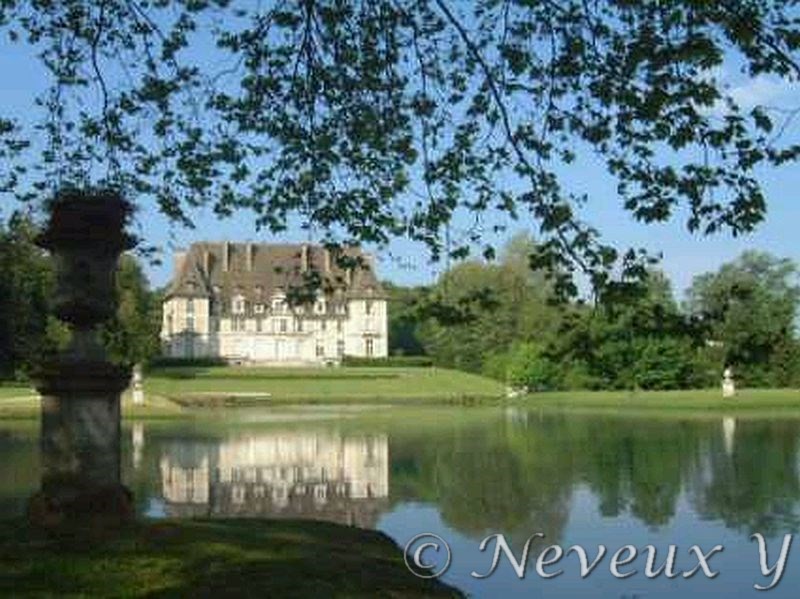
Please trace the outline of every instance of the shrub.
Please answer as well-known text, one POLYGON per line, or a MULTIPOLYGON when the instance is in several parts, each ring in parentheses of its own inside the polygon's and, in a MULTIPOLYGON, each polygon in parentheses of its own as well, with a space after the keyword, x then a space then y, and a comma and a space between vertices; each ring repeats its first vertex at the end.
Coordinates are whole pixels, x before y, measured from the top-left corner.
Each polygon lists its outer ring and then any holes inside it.
POLYGON ((176 357, 166 357, 162 356, 151 359, 147 365, 150 368, 190 367, 202 368, 206 368, 218 366, 224 366, 228 364, 225 359, 216 357, 180 358, 176 357))
POLYGON ((485 376, 505 383, 507 381, 507 377, 509 358, 509 352, 499 352, 497 353, 492 353, 485 357, 481 370, 481 373, 485 376))
POLYGON ((345 355, 342 360, 342 365, 349 367, 430 367, 434 366, 432 357, 426 356, 393 356, 374 358, 345 355))
POLYGON ((634 377, 636 385, 643 389, 651 389, 660 390, 690 388, 694 382, 696 369, 696 361, 694 352, 688 340, 673 338, 648 338, 636 341, 637 358, 634 370, 634 377))
POLYGON ((556 370, 550 360, 543 355, 541 347, 532 343, 522 343, 513 347, 509 355, 507 370, 507 382, 514 387, 525 387, 531 390, 551 389, 554 385, 556 370))

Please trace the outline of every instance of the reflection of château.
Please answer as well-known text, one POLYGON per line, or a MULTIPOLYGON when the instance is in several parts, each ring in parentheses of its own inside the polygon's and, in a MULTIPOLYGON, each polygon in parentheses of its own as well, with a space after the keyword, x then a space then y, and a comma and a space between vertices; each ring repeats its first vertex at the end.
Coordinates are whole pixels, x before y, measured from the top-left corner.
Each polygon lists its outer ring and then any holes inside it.
POLYGON ((163 497, 167 504, 166 511, 168 516, 258 516, 321 519, 372 528, 388 496, 388 439, 382 435, 345 438, 334 434, 294 433, 283 432, 221 441, 218 445, 199 444, 193 447, 165 451, 160 460, 163 497))

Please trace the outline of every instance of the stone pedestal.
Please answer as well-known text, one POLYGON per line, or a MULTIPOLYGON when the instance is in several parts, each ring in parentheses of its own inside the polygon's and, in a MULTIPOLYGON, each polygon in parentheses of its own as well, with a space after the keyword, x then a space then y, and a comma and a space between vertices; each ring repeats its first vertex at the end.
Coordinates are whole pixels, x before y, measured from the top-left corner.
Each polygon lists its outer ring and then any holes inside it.
POLYGON ((120 397, 130 380, 130 368, 110 363, 96 335, 96 327, 113 315, 116 309, 114 290, 116 264, 121 251, 132 246, 132 240, 123 232, 131 207, 118 195, 112 192, 67 191, 60 194, 50 203, 51 219, 37 243, 50 252, 56 267, 56 287, 53 298, 55 315, 72 327, 72 342, 64 352, 42 360, 34 374, 37 389, 42 397, 41 441, 42 475, 40 491, 29 502, 29 516, 32 523, 47 528, 94 526, 105 527, 126 522, 133 517, 132 494, 121 484, 120 463, 120 397))
POLYGON ((84 362, 65 360, 48 364, 39 375, 39 390, 42 395, 41 438, 42 479, 40 492, 31 500, 29 514, 33 523, 49 528, 73 524, 115 525, 129 521, 134 515, 131 493, 121 484, 120 460, 121 456, 120 393, 128 385, 129 377, 125 369, 103 362, 84 362))

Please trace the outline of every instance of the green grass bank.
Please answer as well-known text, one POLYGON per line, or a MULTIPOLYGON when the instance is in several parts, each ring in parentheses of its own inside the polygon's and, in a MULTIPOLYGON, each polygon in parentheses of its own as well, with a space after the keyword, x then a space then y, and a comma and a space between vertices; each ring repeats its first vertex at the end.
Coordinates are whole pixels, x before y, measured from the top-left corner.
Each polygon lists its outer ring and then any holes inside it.
POLYGON ((225 520, 142 521, 120 532, 96 532, 75 537, 48 538, 19 520, 0 522, 0 596, 146 597, 462 597, 459 592, 440 583, 416 578, 406 569, 400 548, 382 533, 322 522, 239 519, 225 520))
MULTIPOLYGON (((129 393, 123 396, 123 416, 164 418, 184 416, 193 408, 251 407, 299 404, 363 404, 367 403, 408 404, 467 404, 501 401, 504 391, 503 386, 495 381, 476 375, 446 369, 422 367, 396 368, 354 367, 334 368, 194 367, 168 367, 145 373, 144 382, 147 406, 132 406, 129 393)), ((38 416, 38 398, 36 392, 27 387, 0 387, 0 418, 28 418, 38 416)))
MULTIPOLYGON (((146 406, 133 406, 128 393, 123 396, 123 415, 128 418, 182 418, 202 413, 204 408, 265 407, 306 404, 333 405, 385 404, 404 405, 507 405, 544 409, 617 411, 626 413, 635 411, 740 412, 800 411, 800 389, 740 389, 734 398, 723 400, 720 389, 668 391, 580 391, 533 393, 520 398, 505 399, 503 385, 485 377, 447 369, 420 367, 387 368, 361 367, 325 368, 204 367, 170 367, 153 370, 145 375, 146 406)), ((0 386, 0 418, 36 418, 40 412, 37 394, 27 386, 0 386)))
POLYGON ((614 411, 622 413, 642 411, 699 412, 715 413, 720 412, 746 412, 750 413, 792 410, 800 412, 800 389, 739 389, 735 397, 724 399, 720 389, 700 389, 694 390, 660 391, 579 391, 536 393, 514 400, 513 404, 526 407, 571 410, 591 410, 614 411))

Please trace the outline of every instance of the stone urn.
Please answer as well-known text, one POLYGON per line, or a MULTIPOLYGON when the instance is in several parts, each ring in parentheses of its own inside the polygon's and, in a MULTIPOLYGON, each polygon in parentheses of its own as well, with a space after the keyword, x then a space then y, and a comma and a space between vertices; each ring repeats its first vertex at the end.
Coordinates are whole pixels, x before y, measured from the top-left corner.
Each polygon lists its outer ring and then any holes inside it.
POLYGON ((120 463, 120 395, 130 381, 130 369, 110 362, 97 338, 96 327, 116 313, 115 274, 120 253, 134 246, 134 240, 124 232, 133 208, 119 194, 109 191, 86 192, 69 190, 62 192, 49 202, 50 220, 36 243, 51 253, 56 269, 56 287, 53 299, 55 315, 70 326, 72 334, 70 345, 61 353, 43 360, 34 373, 36 387, 42 397, 41 432, 42 481, 40 491, 29 502, 29 517, 33 523, 49 528, 72 524, 99 523, 103 526, 128 521, 133 515, 131 493, 121 484, 120 463))

